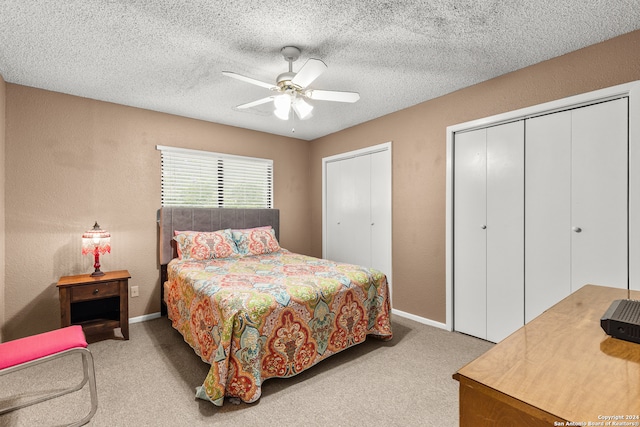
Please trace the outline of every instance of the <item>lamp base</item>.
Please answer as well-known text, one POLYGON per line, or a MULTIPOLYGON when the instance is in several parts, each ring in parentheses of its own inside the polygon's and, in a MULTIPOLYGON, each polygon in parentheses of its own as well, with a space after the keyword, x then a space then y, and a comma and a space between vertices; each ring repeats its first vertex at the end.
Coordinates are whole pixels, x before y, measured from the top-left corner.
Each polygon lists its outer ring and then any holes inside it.
POLYGON ((94 264, 93 266, 95 270, 91 275, 91 277, 97 277, 102 276, 106 273, 100 271, 101 264, 100 266, 99 257, 99 253, 98 246, 96 246, 94 250, 94 264))

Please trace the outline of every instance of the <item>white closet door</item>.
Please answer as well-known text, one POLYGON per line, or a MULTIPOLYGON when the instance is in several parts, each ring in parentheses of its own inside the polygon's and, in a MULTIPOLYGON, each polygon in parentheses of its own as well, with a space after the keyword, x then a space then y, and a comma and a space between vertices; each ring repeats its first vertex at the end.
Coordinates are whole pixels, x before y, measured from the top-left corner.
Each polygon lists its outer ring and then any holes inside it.
POLYGON ((499 342, 524 325, 524 121, 515 122, 488 128, 486 140, 487 152, 487 227, 486 231, 487 281, 486 293, 487 309, 487 340, 494 342, 499 342))
POLYGON ((572 201, 571 205, 572 215, 572 293, 587 283, 623 288, 628 288, 628 226, 627 222, 628 204, 628 102, 625 98, 572 110, 572 201))
POLYGON ((455 330, 496 342, 500 341, 524 324, 524 136, 523 121, 456 134, 454 154, 455 167, 454 180, 454 324, 455 330))
POLYGON ((350 241, 349 248, 349 255, 341 261, 364 266, 371 267, 371 162, 370 155, 356 157, 347 161, 349 166, 346 169, 346 179, 353 185, 347 185, 350 191, 349 200, 343 208, 347 217, 347 222, 349 229, 345 231, 349 236, 350 241))
POLYGON ((392 241, 391 229, 392 219, 391 215, 392 211, 391 205, 392 201, 391 150, 386 150, 370 154, 371 175, 371 266, 387 275, 390 284, 392 280, 392 259, 391 255, 392 241))
POLYGON ((628 184, 627 163, 628 147, 626 98, 529 119, 526 123, 526 183, 525 256, 525 322, 529 321, 587 283, 626 288, 628 279, 627 230, 627 207, 628 184))
POLYGON ((486 190, 486 129, 455 134, 454 165, 454 311, 454 330, 482 338, 486 338, 486 317, 487 313, 486 296, 486 227, 487 223, 486 190))
POLYGON ((327 235, 325 252, 328 259, 338 261, 348 256, 347 252, 348 248, 349 236, 344 232, 345 228, 342 206, 347 203, 348 193, 343 190, 343 179, 342 174, 343 162, 340 161, 326 162, 326 169, 325 188, 326 192, 325 199, 326 206, 325 210, 326 214, 326 235, 327 235))
POLYGON ((526 121, 525 192, 526 213, 525 218, 525 322, 528 322, 571 293, 571 168, 571 110, 534 118, 526 121))
POLYGON ((326 163, 326 187, 327 243, 326 257, 331 260, 366 266, 371 266, 371 162, 368 155, 364 155, 326 163))

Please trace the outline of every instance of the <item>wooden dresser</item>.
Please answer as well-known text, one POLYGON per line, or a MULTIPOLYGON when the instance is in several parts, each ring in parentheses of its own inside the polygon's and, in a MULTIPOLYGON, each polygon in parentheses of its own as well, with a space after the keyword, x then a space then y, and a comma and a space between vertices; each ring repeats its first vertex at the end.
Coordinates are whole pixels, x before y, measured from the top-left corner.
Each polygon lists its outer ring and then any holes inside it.
POLYGON ((592 285, 586 285, 521 328, 481 356, 459 370, 453 377, 460 382, 459 400, 460 404, 460 426, 547 426, 586 425, 640 425, 640 344, 608 337, 600 326, 600 318, 615 299, 640 299, 640 292, 592 285))

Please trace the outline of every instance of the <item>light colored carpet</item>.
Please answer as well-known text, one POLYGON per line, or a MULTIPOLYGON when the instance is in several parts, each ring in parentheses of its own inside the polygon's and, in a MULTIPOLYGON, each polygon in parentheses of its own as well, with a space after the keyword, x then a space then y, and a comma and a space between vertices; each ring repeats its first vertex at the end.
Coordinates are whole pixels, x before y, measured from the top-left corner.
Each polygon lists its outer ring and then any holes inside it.
MULTIPOLYGON (((269 379, 263 385, 263 395, 256 403, 235 405, 227 400, 222 408, 194 397, 196 387, 202 383, 209 366, 199 359, 165 317, 131 325, 129 341, 110 339, 89 344, 95 360, 99 404, 97 412, 88 426, 202 426, 206 425, 303 426, 454 426, 458 425, 458 383, 451 377, 458 369, 489 349, 493 344, 466 335, 445 331, 394 315, 393 320, 394 340, 385 342, 370 338, 364 343, 333 356, 298 376, 286 379, 269 379)), ((28 369, 0 377, 0 407, 6 407, 18 394, 21 398, 32 396, 41 389, 50 390, 73 384, 81 380, 81 358, 76 356, 63 358, 28 369)), ((83 417, 89 410, 89 391, 86 385, 83 390, 49 401, 0 416, 0 426, 56 426, 68 424, 83 417)))

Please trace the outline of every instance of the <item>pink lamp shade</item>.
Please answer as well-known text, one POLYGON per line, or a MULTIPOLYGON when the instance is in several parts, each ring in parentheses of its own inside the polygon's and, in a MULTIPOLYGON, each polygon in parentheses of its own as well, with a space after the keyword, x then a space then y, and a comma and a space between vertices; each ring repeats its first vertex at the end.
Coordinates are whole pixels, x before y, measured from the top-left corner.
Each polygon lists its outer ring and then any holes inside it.
POLYGON ((100 276, 104 275, 104 272, 100 271, 99 257, 101 254, 110 253, 111 249, 110 244, 110 234, 108 231, 102 230, 96 221, 92 229, 88 230, 82 236, 82 255, 90 254, 94 254, 94 266, 95 270, 90 276, 100 276))

